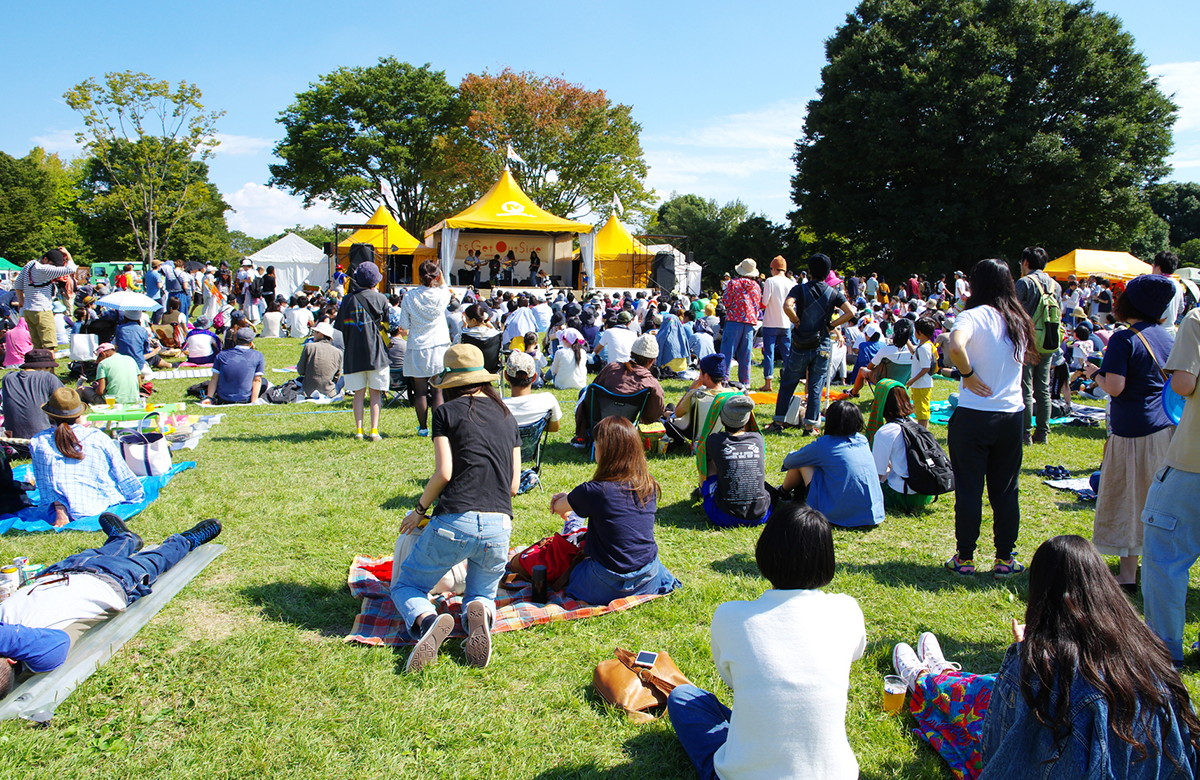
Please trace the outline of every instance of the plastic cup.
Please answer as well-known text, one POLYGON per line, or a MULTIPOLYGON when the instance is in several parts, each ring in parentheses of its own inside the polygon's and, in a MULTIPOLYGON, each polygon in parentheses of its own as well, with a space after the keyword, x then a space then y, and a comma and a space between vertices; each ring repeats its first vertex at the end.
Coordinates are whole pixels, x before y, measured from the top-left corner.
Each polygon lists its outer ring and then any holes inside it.
POLYGON ((105 399, 106 404, 109 409, 113 409, 115 405, 115 397, 107 396, 105 399))
POLYGON ((155 407, 155 405, 151 403, 147 402, 145 405, 145 410, 146 412, 150 412, 154 411, 155 407))
POLYGON ((902 677, 892 675, 884 676, 883 685, 883 710, 890 715, 898 714, 904 706, 906 691, 906 685, 902 677))

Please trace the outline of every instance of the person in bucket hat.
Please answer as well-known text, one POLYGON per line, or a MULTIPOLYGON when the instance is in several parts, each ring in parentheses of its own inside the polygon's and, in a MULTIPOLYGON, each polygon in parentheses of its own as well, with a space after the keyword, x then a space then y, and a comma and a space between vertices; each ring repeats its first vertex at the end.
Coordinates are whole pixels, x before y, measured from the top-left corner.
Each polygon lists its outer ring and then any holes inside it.
MULTIPOLYGON (((6 434, 9 438, 27 439, 50 426, 50 422, 41 407, 54 391, 64 386, 54 372, 58 364, 51 350, 33 349, 26 353, 20 370, 7 372, 0 383, 0 402, 6 434)), ((26 444, 9 444, 23 457, 30 453, 26 444)))

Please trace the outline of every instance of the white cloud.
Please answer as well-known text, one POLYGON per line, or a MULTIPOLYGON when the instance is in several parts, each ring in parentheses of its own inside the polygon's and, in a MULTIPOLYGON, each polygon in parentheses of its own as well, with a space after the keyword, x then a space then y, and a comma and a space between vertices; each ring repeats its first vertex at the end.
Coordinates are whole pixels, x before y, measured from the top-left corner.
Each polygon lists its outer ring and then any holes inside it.
POLYGON ((76 133, 83 131, 83 128, 68 130, 54 130, 42 135, 31 137, 31 141, 36 145, 41 147, 50 153, 55 153, 73 156, 82 153, 82 147, 76 140, 76 133))
POLYGON ((214 136, 220 142, 215 151, 220 154, 229 155, 255 155, 264 150, 271 148, 274 142, 269 139, 247 136, 218 133, 214 136))
POLYGON ((724 116, 706 126, 675 135, 646 136, 643 140, 651 144, 657 143, 708 148, 745 149, 768 150, 790 154, 791 148, 800 134, 806 110, 807 100, 782 100, 755 111, 724 116))
POLYGON ((1149 70, 1151 74, 1159 79, 1160 91, 1171 97, 1180 108, 1174 128, 1177 133, 1196 130, 1200 130, 1200 62, 1181 62, 1152 66, 1149 70))
POLYGON ((226 196, 226 200, 235 210, 226 217, 230 229, 239 230, 253 237, 263 237, 277 233, 294 226, 329 225, 339 222, 355 222, 362 221, 360 217, 348 217, 322 204, 305 209, 301 198, 292 196, 281 190, 253 183, 247 183, 238 190, 226 196))

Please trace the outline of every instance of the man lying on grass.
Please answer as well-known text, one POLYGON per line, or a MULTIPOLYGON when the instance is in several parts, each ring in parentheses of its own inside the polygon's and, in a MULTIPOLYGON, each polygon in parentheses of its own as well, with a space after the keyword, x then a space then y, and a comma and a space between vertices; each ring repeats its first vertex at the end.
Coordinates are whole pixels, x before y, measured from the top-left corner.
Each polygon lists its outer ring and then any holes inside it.
POLYGON ((216 538, 221 531, 221 523, 214 519, 204 520, 185 532, 170 536, 154 550, 142 552, 143 540, 129 529, 114 513, 104 513, 98 519, 108 538, 102 548, 85 550, 52 565, 0 604, 0 700, 12 690, 16 676, 14 665, 20 663, 31 673, 49 672, 63 664, 72 645, 85 631, 149 594, 155 581, 199 546, 216 538))

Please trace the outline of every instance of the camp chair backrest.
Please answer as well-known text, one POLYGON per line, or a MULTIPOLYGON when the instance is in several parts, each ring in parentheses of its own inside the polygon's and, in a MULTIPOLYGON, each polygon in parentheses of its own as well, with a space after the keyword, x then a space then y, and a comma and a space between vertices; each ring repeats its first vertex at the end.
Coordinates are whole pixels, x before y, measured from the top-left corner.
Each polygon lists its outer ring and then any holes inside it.
POLYGON ((462 335, 461 340, 462 344, 469 344, 478 347, 483 354, 485 369, 491 373, 497 373, 500 365, 500 355, 502 343, 502 337, 501 333, 496 334, 486 339, 482 339, 466 334, 462 335))
POLYGON ((881 364, 883 371, 881 378, 894 380, 902 384, 906 384, 910 378, 912 373, 912 365, 896 363, 888 359, 884 359, 881 364))
POLYGON ((588 386, 586 403, 588 429, 593 430, 600 421, 610 416, 622 417, 636 425, 650 394, 650 388, 645 388, 633 394, 617 394, 593 383, 588 386))
POLYGON ((518 427, 521 440, 521 456, 522 464, 533 462, 532 468, 536 471, 540 470, 541 457, 544 441, 548 434, 548 426, 552 413, 548 410, 541 420, 529 425, 518 427))

